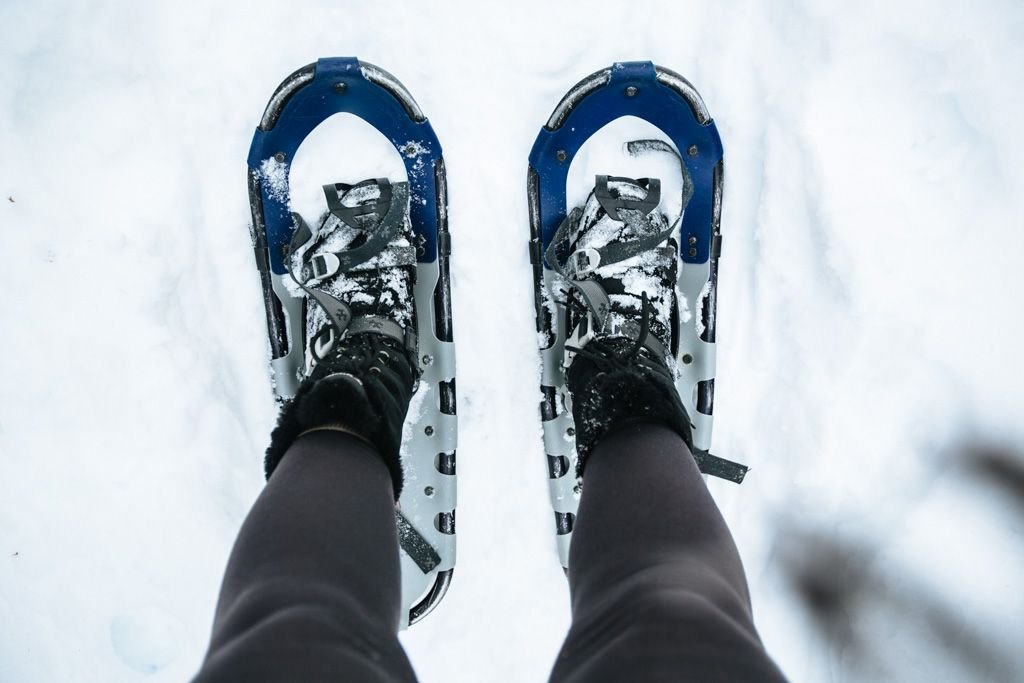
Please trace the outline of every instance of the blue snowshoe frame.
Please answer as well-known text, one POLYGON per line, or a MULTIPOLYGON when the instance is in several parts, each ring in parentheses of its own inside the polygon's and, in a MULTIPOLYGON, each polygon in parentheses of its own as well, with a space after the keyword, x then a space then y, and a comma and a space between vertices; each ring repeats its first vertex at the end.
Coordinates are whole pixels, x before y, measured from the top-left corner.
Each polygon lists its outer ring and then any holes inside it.
POLYGON ((619 117, 632 116, 648 121, 665 133, 677 149, 695 187, 685 211, 677 236, 681 261, 679 286, 690 302, 696 302, 700 325, 681 326, 686 331, 676 357, 682 372, 676 384, 694 426, 694 456, 703 473, 740 483, 748 468, 709 454, 714 390, 716 305, 723 175, 723 149, 719 134, 698 91, 681 75, 647 61, 616 63, 581 80, 564 96, 537 137, 529 158, 528 195, 531 230, 530 252, 534 278, 536 315, 542 355, 541 413, 560 560, 568 568, 568 551, 581 487, 575 476, 576 450, 562 364, 566 334, 563 308, 549 296, 549 289, 559 276, 543 259, 552 238, 571 207, 566 206, 566 181, 574 156, 593 134, 619 117))
POLYGON ((251 234, 263 293, 276 396, 284 402, 294 395, 305 360, 305 299, 292 296, 284 281, 288 276, 286 260, 294 228, 288 205, 288 193, 264 183, 264 163, 283 165, 286 173, 299 146, 319 124, 339 112, 356 115, 381 132, 395 147, 404 161, 410 191, 410 217, 417 243, 417 332, 419 344, 423 417, 405 443, 402 456, 408 482, 396 510, 401 548, 403 602, 408 606, 402 626, 417 622, 436 606, 449 588, 454 569, 456 484, 455 469, 456 423, 454 353, 451 310, 446 175, 440 144, 428 120, 404 86, 385 70, 352 57, 321 59, 290 74, 273 93, 253 138, 248 157, 248 188, 252 215, 251 234))

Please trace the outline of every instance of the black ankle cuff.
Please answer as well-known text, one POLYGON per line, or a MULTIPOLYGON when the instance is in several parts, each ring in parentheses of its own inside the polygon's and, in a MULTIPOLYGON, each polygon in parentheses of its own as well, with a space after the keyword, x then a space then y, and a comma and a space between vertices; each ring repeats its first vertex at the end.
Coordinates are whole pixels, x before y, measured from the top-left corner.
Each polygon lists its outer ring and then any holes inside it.
POLYGON ((669 372, 662 363, 640 356, 614 367, 602 366, 590 358, 580 356, 575 359, 568 373, 567 384, 572 396, 572 409, 575 426, 578 459, 577 475, 581 477, 588 457, 600 439, 614 429, 630 422, 645 421, 663 425, 678 433, 692 453, 693 448, 691 424, 669 372))
POLYGON ((404 488, 400 452, 403 426, 408 409, 414 381, 409 361, 396 352, 391 363, 376 366, 373 372, 361 372, 359 377, 350 372, 338 371, 327 363, 320 364, 301 385, 293 398, 283 404, 265 456, 265 472, 268 479, 296 439, 304 432, 321 427, 340 426, 371 444, 385 463, 391 475, 396 501, 404 488))

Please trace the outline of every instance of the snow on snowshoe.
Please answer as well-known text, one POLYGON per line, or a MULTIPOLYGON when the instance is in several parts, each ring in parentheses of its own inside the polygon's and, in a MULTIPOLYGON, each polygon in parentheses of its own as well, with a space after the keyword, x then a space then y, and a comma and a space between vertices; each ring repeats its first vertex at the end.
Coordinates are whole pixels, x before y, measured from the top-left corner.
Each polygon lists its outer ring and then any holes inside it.
POLYGON ((275 395, 282 402, 292 399, 302 378, 339 337, 362 325, 396 338, 417 352, 420 378, 404 426, 401 451, 405 485, 395 509, 401 547, 403 627, 418 621, 436 606, 449 588, 455 562, 456 450, 455 364, 452 327, 445 167, 437 137, 416 102, 400 82, 383 69, 354 58, 324 58, 293 73, 274 91, 255 133, 248 157, 248 185, 252 216, 251 234, 263 291, 275 395), (360 178, 342 178, 349 171, 344 153, 337 158, 337 177, 321 178, 328 208, 320 220, 293 212, 290 176, 297 150, 315 128, 335 114, 352 114, 379 131, 400 155, 405 181, 395 182, 382 178, 356 183, 360 178), (368 261, 400 273, 414 269, 414 311, 387 308, 397 322, 371 315, 349 318, 333 303, 343 296, 345 273, 367 267, 368 261), (355 241, 349 227, 370 225, 370 229, 355 241), (316 287, 334 277, 340 284, 316 287), (373 213, 379 220, 364 220, 373 213))
POLYGON ((537 330, 542 362, 540 409, 560 560, 568 568, 569 548, 581 489, 579 436, 566 383, 567 369, 594 338, 619 337, 636 341, 620 352, 661 358, 655 365, 669 370, 690 423, 693 455, 702 472, 740 484, 748 468, 710 454, 715 373, 716 294, 721 243, 720 222, 722 200, 723 150, 716 128, 698 92, 682 76, 646 61, 614 64, 583 79, 564 96, 539 134, 529 157, 528 193, 537 330), (625 175, 621 167, 657 168, 657 173, 625 175), (628 284, 638 280, 648 283, 639 287, 653 293, 631 296, 628 284))

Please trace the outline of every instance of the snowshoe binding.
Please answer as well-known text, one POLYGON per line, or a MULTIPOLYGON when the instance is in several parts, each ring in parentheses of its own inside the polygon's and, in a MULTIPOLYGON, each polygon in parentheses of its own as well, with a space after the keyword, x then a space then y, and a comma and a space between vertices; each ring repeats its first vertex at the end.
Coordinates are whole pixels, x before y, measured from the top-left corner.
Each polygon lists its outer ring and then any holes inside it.
POLYGON ((528 193, 536 318, 542 363, 541 415, 560 560, 568 568, 569 549, 587 456, 596 441, 620 415, 649 417, 670 426, 685 439, 702 473, 741 483, 748 468, 710 454, 715 371, 716 294, 721 246, 722 148, 718 133, 698 92, 680 75, 646 61, 616 64, 586 77, 565 95, 538 136, 529 158, 528 193), (657 171, 614 176, 620 169, 657 171))
MULTIPOLYGON (((353 58, 327 58, 294 72, 276 89, 255 132, 248 159, 248 183, 252 217, 251 234, 262 285, 270 347, 274 390, 283 410, 266 459, 268 477, 291 439, 310 422, 329 424, 330 401, 348 407, 362 405, 363 415, 355 417, 390 467, 396 490, 396 517, 401 547, 403 627, 419 621, 440 602, 450 584, 455 563, 456 445, 455 377, 451 311, 445 169, 439 142, 422 111, 403 86, 385 70, 353 58), (327 209, 311 222, 292 208, 291 170, 297 150, 315 128, 335 114, 354 114, 381 133, 401 157, 404 179, 374 178, 351 184, 334 182, 322 187, 327 209)), ((342 156, 337 173, 347 172, 342 156)))

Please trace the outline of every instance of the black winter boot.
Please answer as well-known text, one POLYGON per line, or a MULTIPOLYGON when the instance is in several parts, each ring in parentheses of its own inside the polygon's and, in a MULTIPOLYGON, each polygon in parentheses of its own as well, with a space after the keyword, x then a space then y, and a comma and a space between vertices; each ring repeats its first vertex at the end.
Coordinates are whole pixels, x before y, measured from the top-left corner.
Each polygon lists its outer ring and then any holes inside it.
POLYGON ((294 397, 283 405, 264 461, 268 479, 292 443, 305 432, 327 429, 349 432, 374 446, 391 473, 396 501, 403 485, 400 451, 402 430, 412 395, 418 383, 418 371, 414 303, 415 253, 408 216, 408 186, 404 183, 392 185, 386 180, 368 180, 353 186, 339 184, 324 186, 330 211, 324 214, 316 231, 311 231, 300 216, 292 214, 298 226, 291 248, 290 265, 293 278, 307 296, 307 362, 305 375, 294 397))
POLYGON ((692 452, 693 446, 690 420, 676 390, 671 358, 679 316, 676 289, 678 244, 667 236, 671 231, 668 218, 658 210, 659 186, 658 180, 598 177, 597 185, 581 211, 576 211, 567 218, 569 256, 566 272, 574 283, 568 294, 568 318, 566 328, 575 332, 566 344, 567 384, 570 394, 579 457, 578 476, 582 476, 586 461, 597 442, 613 428, 633 421, 653 421, 677 431, 692 452))

